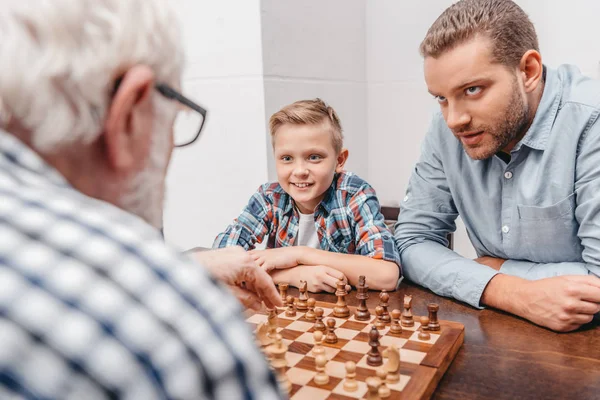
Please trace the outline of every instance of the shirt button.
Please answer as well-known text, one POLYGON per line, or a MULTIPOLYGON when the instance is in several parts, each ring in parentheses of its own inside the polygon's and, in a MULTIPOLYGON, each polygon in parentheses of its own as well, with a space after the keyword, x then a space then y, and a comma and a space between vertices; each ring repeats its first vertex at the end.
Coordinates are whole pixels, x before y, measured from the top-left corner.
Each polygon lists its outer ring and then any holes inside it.
POLYGON ((502 228, 502 232, 506 234, 507 233, 511 230, 510 229, 507 225, 504 225, 502 228))
POLYGON ((506 173, 505 171, 504 177, 507 179, 511 179, 513 177, 513 173, 509 171, 507 171, 506 173))
POLYGON ((403 202, 404 200, 406 202, 409 198, 409 196, 407 195, 403 198, 403 202))

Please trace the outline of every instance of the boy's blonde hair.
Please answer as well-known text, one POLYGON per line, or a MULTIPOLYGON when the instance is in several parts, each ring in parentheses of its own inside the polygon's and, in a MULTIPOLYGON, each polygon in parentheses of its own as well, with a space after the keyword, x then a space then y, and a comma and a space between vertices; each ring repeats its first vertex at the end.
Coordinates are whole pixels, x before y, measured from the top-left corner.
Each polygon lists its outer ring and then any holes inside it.
POLYGON ((317 125, 322 123, 328 121, 331 128, 332 140, 334 149, 338 153, 342 150, 343 144, 343 137, 341 124, 338 115, 332 107, 326 104, 323 100, 318 98, 311 100, 304 100, 298 101, 284 107, 280 110, 272 115, 269 122, 269 130, 274 144, 275 135, 278 129, 284 124, 307 125, 317 125))
POLYGON ((421 56, 437 58, 445 52, 479 35, 487 36, 492 42, 492 57, 495 62, 510 67, 518 66, 523 55, 529 50, 539 51, 538 39, 533 25, 527 15, 517 4, 510 0, 461 0, 446 9, 438 18, 429 29, 420 47, 421 56))

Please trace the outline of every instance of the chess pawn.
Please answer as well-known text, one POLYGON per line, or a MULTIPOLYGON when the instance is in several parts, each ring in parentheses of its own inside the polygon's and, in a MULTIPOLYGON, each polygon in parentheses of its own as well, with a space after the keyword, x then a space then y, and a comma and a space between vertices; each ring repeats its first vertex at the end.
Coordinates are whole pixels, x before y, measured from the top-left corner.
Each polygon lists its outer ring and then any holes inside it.
POLYGON ((287 291, 289 287, 289 284, 287 283, 283 283, 283 282, 278 284, 278 288, 280 293, 281 299, 284 304, 287 302, 287 291))
POLYGON ((320 308, 315 308, 315 315, 316 321, 314 326, 314 330, 318 330, 324 332, 327 330, 325 325, 323 322, 323 315, 324 313, 323 309, 319 307, 320 308))
POLYGON ((312 322, 316 321, 315 308, 316 300, 313 298, 309 298, 307 301, 307 306, 308 310, 305 314, 305 316, 304 316, 306 320, 312 322))
POLYGON ((329 381, 329 377, 325 372, 327 361, 327 357, 323 354, 319 354, 315 359, 315 365, 317 373, 314 378, 314 382, 318 385, 323 386, 321 385, 326 385, 329 381))
POLYGON ((375 308, 376 320, 374 324, 374 325, 378 330, 382 330, 385 329, 385 324, 382 319, 383 313, 383 309, 380 305, 375 308))
POLYGON ((308 309, 307 302, 308 298, 307 293, 307 282, 301 279, 300 284, 299 291, 299 295, 298 299, 296 303, 296 309, 299 311, 305 311, 308 309))
POLYGON ((376 376, 373 376, 366 378, 365 382, 366 382, 368 390, 368 393, 367 400, 379 400, 380 398, 379 394, 379 390, 381 386, 381 379, 376 376))
POLYGON ((387 372, 384 367, 381 367, 377 369, 376 373, 377 377, 381 380, 381 384, 378 390, 379 397, 383 399, 384 398, 390 397, 391 393, 391 392, 390 388, 386 385, 386 382, 387 372))
POLYGON ((356 297, 359 301, 359 305, 356 310, 355 319, 359 321, 366 321, 370 320, 371 315, 366 305, 366 301, 369 297, 368 292, 368 287, 366 283, 366 279, 364 275, 360 275, 359 278, 359 282, 357 286, 357 293, 356 297))
POLYGON ((277 379, 281 387, 289 394, 291 393, 292 385, 289 379, 286 374, 287 362, 285 355, 288 349, 288 347, 283 343, 281 334, 277 334, 275 337, 275 343, 269 346, 267 350, 271 360, 271 364, 277 373, 277 379))
POLYGON ((380 343, 379 344, 379 339, 380 335, 376 327, 373 325, 369 334, 369 343, 368 343, 371 348, 368 353, 366 361, 368 365, 373 366, 380 366, 384 363, 380 352, 378 347, 380 343))
POLYGON ((391 321, 390 315, 388 310, 389 302, 389 295, 386 290, 382 290, 379 296, 380 300, 380 304, 379 304, 383 309, 382 320, 385 324, 389 324, 391 321))
POLYGON ((327 319, 327 324, 328 332, 325 338, 325 342, 329 344, 333 344, 337 343, 338 339, 335 333, 335 327, 336 323, 335 319, 331 318, 327 319))
POLYGON ((431 331, 439 331, 440 329, 440 325, 438 319, 437 314, 439 310, 439 305, 434 303, 430 303, 427 307, 428 308, 429 316, 428 330, 431 331))
POLYGON ((414 326, 414 322, 411 310, 412 302, 412 296, 410 295, 405 295, 404 298, 404 306, 403 304, 404 309, 402 313, 401 320, 401 325, 406 327, 410 327, 414 326))
POLYGON ((314 331, 313 336, 314 342, 314 346, 312 350, 313 356, 316 357, 320 354, 325 354, 325 350, 323 346, 323 332, 319 331, 314 331))
POLYGON ((277 332, 277 328, 278 312, 274 307, 274 309, 270 309, 269 312, 267 321, 268 327, 268 336, 273 339, 274 339, 277 332))
POLYGON ((345 391, 350 392, 355 392, 358 388, 358 384, 356 380, 356 366, 355 362, 351 361, 347 361, 345 364, 346 374, 346 379, 344 380, 343 387, 345 391))
POLYGON ((296 312, 294 306, 294 299, 293 297, 288 295, 286 299, 287 307, 285 314, 288 317, 292 317, 296 316, 296 312))
POLYGON ((426 330, 428 330, 429 318, 425 316, 424 316, 420 318, 421 326, 421 328, 418 335, 418 339, 421 340, 425 341, 430 340, 431 337, 429 332, 426 330))
POLYGON ((389 334, 394 335, 399 335, 403 332, 401 325, 400 326, 399 320, 401 316, 401 311, 397 309, 393 309, 391 313, 391 319, 392 319, 390 327, 389 334))
POLYGON ((346 295, 348 294, 345 288, 346 284, 342 280, 338 280, 336 285, 337 287, 335 294, 338 298, 337 302, 333 310, 333 316, 339 318, 347 318, 350 314, 349 309, 346 303, 346 295))

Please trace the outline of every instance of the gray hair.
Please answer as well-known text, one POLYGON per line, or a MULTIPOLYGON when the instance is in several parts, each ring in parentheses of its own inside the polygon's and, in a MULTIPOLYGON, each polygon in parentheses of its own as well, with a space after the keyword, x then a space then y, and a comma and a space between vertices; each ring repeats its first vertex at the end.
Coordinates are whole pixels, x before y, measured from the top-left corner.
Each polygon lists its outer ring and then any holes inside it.
POLYGON ((167 0, 3 0, 0 12, 0 106, 0 125, 10 115, 31 132, 32 145, 39 151, 50 151, 76 142, 92 143, 102 131, 102 125, 109 106, 115 80, 134 64, 143 64, 151 67, 159 80, 174 83, 180 79, 183 57, 176 20, 167 0))

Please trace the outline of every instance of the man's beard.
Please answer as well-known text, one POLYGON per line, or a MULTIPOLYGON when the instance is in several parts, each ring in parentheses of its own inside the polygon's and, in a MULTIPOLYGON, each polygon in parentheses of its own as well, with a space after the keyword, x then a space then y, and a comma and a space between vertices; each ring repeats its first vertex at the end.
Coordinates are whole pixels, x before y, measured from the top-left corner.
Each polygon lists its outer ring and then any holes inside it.
POLYGON ((170 140, 170 127, 168 123, 170 119, 165 110, 171 109, 164 105, 162 99, 154 99, 154 105, 156 112, 151 139, 150 152, 147 165, 129 183, 125 192, 120 201, 122 208, 140 217, 157 229, 163 228, 163 211, 165 192, 165 172, 169 158, 170 140))
POLYGON ((484 147, 473 147, 469 148, 463 145, 464 149, 470 157, 476 160, 488 159, 506 147, 512 141, 525 131, 529 122, 529 108, 521 95, 516 78, 513 80, 512 95, 505 111, 495 126, 487 126, 483 125, 477 126, 469 125, 454 133, 480 131, 486 132, 492 139, 491 145, 484 147))

